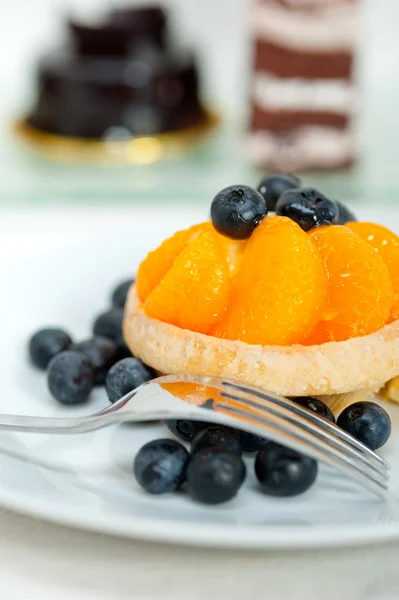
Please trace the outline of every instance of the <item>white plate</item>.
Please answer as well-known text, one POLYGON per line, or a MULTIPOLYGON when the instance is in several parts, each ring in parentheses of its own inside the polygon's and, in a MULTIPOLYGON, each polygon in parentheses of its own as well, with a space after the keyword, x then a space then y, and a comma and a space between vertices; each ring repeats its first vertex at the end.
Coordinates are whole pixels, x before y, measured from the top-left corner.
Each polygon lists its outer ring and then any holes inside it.
MULTIPOLYGON (((324 547, 380 541, 399 537, 399 409, 389 407, 394 423, 394 433, 383 454, 393 464, 392 495, 386 503, 377 500, 331 469, 322 467, 317 483, 309 492, 297 498, 277 500, 267 498, 258 491, 249 459, 247 483, 236 499, 222 507, 210 508, 196 504, 182 493, 163 497, 150 497, 140 490, 133 478, 131 468, 135 452, 144 442, 168 432, 160 426, 123 426, 80 436, 47 436, 0 433, 0 505, 60 523, 123 536, 204 546, 262 548, 324 547)), ((47 392, 44 374, 31 368, 26 359, 26 340, 32 331, 47 324, 63 324, 77 338, 87 336, 93 316, 107 306, 109 291, 116 282, 132 273, 145 252, 174 229, 204 217, 196 211, 154 207, 149 211, 90 211, 77 209, 3 214, 0 235, 0 311, 1 325, 0 348, 1 382, 0 411, 23 414, 61 416, 86 414, 108 405, 104 390, 97 390, 88 404, 80 408, 67 408, 58 405, 47 392)), ((389 213, 380 214, 378 220, 388 222, 389 213)))

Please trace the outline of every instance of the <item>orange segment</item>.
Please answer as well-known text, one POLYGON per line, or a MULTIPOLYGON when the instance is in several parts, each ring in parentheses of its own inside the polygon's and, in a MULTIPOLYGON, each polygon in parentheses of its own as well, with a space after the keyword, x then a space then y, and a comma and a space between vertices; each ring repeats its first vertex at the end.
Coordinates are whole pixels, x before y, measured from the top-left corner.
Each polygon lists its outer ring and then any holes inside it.
POLYGON ((193 226, 185 230, 178 231, 173 235, 162 242, 158 248, 148 254, 139 267, 137 275, 137 291, 139 299, 144 302, 150 293, 162 279, 172 266, 175 260, 191 240, 195 239, 201 232, 212 228, 211 222, 205 222, 193 226))
POLYGON ((368 242, 381 257, 387 266, 392 282, 394 294, 394 300, 389 321, 399 319, 399 237, 387 228, 377 224, 365 222, 351 222, 346 225, 365 241, 368 242))
POLYGON ((161 383, 160 386, 165 390, 172 394, 172 395, 181 399, 188 403, 200 406, 208 400, 213 400, 218 393, 215 388, 205 386, 200 384, 196 385, 193 384, 189 385, 185 382, 179 383, 161 383))
POLYGON ((322 320, 317 324, 315 328, 307 338, 303 341, 303 345, 319 345, 331 341, 330 335, 326 327, 326 322, 322 320))
POLYGON ((227 263, 229 267, 231 278, 238 272, 245 249, 247 245, 247 240, 233 240, 221 235, 216 232, 223 252, 226 258, 227 263))
POLYGON ((229 268, 219 242, 219 236, 214 230, 200 234, 198 238, 190 243, 175 260, 172 267, 149 295, 144 305, 145 313, 149 316, 183 328, 207 334, 211 326, 221 318, 227 307, 231 285, 229 268))
POLYGON ((179 383, 161 383, 160 386, 171 394, 183 400, 188 403, 200 406, 210 401, 212 402, 214 410, 218 409, 216 404, 220 403, 225 404, 228 400, 222 397, 220 391, 215 388, 200 384, 188 384, 184 381, 179 383))
MULTIPOLYGON (((232 399, 224 397, 221 391, 213 387, 209 387, 205 385, 198 385, 183 383, 161 383, 160 386, 165 390, 174 396, 190 404, 201 406, 209 402, 214 412, 227 414, 231 414, 230 411, 226 411, 226 403, 231 408, 241 408, 240 403, 232 399)), ((258 416, 259 412, 255 408, 247 407, 248 412, 258 416)), ((254 424, 249 414, 248 417, 240 420, 254 424)))
POLYGON ((248 343, 266 345, 271 344, 288 345, 302 342, 319 322, 327 301, 327 276, 321 256, 305 232, 293 221, 285 217, 274 216, 265 218, 252 235, 248 242, 237 274, 233 282, 233 288, 228 309, 224 318, 215 328, 213 333, 218 337, 241 340, 248 343))
POLYGON ((324 322, 318 325, 314 334, 307 343, 319 343, 332 340, 339 341, 368 334, 378 330, 385 324, 390 313, 393 300, 392 286, 387 267, 379 255, 363 240, 346 226, 337 225, 314 229, 309 233, 309 237, 314 243, 323 258, 329 278, 329 302, 327 311, 323 314, 324 322))

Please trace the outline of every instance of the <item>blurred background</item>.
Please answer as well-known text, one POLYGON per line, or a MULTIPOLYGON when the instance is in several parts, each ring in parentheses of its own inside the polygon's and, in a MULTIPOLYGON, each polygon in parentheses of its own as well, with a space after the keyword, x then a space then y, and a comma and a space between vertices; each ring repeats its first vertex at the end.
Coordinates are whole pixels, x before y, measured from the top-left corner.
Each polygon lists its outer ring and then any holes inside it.
MULTIPOLYGON (((149 2, 86 0, 3 0, 0 7, 0 31, 2 39, 0 117, 1 134, 0 157, 1 198, 4 203, 83 202, 94 203, 154 201, 208 203, 221 187, 234 183, 256 184, 263 171, 304 171, 304 181, 322 187, 326 192, 354 203, 396 202, 397 195, 399 72, 399 38, 397 30, 399 3, 395 0, 168 0, 150 3, 166 10, 168 34, 160 57, 146 42, 133 49, 131 45, 105 65, 111 51, 100 51, 105 36, 98 38, 94 60, 89 51, 83 58, 77 50, 79 38, 72 42, 67 19, 78 25, 106 29, 103 13, 148 6, 149 2), (153 84, 143 81, 143 64, 151 67, 144 77, 162 76, 163 104, 168 106, 167 116, 145 95, 125 95, 119 69, 124 60, 123 72, 136 60, 129 85, 142 89, 153 84), (107 105, 107 118, 100 127, 98 138, 108 140, 102 147, 75 143, 79 139, 87 141, 85 114, 98 110, 107 105), (111 78, 114 91, 107 91, 106 103, 94 86, 103 87, 111 78), (69 82, 77 78, 83 86, 90 80, 91 89, 85 95, 69 82), (194 55, 190 73, 181 74, 181 62, 194 55), (133 147, 128 139, 132 132, 141 142, 133 147), (311 73, 318 53, 321 57, 315 73, 311 73), (50 54, 50 61, 39 63, 46 52, 50 54), (198 94, 193 88, 193 78, 199 82, 198 94), (183 109, 181 98, 183 91, 188 103, 183 109), (165 52, 174 57, 164 63, 165 52), (64 145, 72 136, 75 145, 64 145), (126 120, 121 128, 121 112, 126 120)), ((154 26, 153 17, 146 18, 140 27, 154 26)), ((132 36, 137 35, 137 23, 133 17, 132 36)), ((91 143, 97 138, 95 127, 90 131, 91 143)))

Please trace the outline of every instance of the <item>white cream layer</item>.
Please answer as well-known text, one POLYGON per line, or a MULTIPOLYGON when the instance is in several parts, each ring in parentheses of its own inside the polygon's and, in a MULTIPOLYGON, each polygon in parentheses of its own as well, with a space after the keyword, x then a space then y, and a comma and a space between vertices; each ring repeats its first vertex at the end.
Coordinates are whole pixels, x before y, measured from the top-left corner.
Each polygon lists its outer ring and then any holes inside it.
POLYGON ((253 83, 253 99, 258 106, 267 110, 290 110, 301 111, 305 110, 318 111, 324 111, 348 114, 352 113, 356 98, 354 86, 346 81, 337 79, 325 80, 308 80, 297 78, 279 78, 267 73, 255 73, 253 83))
POLYGON ((356 42, 357 24, 357 8, 354 4, 327 5, 314 12, 306 12, 296 11, 275 2, 269 1, 256 4, 252 14, 252 26, 255 36, 259 39, 263 39, 289 49, 295 49, 314 52, 353 51, 356 42))
POLYGON ((317 126, 307 126, 292 132, 288 137, 283 137, 266 132, 252 132, 248 137, 246 145, 249 158, 255 163, 269 168, 287 172, 311 168, 333 168, 343 164, 354 156, 357 146, 355 133, 351 130, 341 131, 333 128, 317 126))

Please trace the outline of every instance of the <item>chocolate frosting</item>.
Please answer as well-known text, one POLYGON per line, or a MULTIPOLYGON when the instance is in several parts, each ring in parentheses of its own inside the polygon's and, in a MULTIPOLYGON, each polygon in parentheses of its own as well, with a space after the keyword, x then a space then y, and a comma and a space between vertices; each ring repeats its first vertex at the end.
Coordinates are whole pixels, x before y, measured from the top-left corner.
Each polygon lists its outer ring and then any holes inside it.
POLYGON ((166 15, 159 7, 142 8, 110 11, 99 24, 90 24, 69 20, 68 27, 70 37, 68 46, 43 58, 39 63, 37 72, 38 86, 37 100, 27 120, 28 124, 42 131, 58 135, 91 139, 99 139, 119 135, 123 137, 149 135, 179 130, 199 123, 205 116, 199 97, 198 74, 195 59, 191 53, 175 51, 167 42, 166 15))

